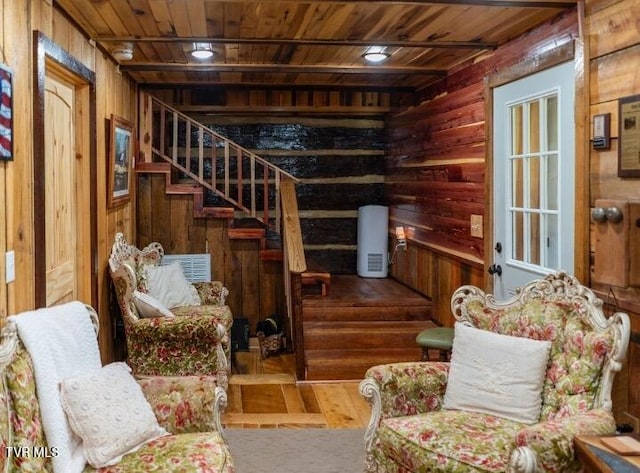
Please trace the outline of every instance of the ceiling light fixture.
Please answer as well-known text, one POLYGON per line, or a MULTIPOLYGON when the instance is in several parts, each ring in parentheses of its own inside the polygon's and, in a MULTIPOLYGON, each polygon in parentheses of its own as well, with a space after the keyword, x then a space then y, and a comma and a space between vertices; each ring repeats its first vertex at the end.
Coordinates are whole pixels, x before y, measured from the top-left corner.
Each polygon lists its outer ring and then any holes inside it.
POLYGON ((121 61, 129 61, 133 59, 133 45, 130 43, 121 43, 114 48, 112 52, 113 58, 120 62, 121 61))
POLYGON ((377 63, 381 62, 387 59, 390 55, 389 53, 385 52, 384 47, 378 46, 371 46, 362 56, 364 59, 370 62, 377 63))
POLYGON ((208 59, 212 57, 214 53, 213 52, 210 43, 194 43, 194 48, 190 52, 191 56, 197 59, 208 59))

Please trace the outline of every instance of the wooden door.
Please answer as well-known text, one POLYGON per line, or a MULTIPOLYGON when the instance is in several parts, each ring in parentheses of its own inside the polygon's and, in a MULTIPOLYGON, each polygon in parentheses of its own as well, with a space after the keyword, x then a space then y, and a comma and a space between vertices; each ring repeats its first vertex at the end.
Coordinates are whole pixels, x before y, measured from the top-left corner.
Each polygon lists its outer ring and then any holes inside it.
POLYGON ((48 75, 45 80, 45 222, 46 235, 45 239, 46 271, 46 307, 78 299, 76 250, 77 242, 77 222, 75 128, 74 117, 75 91, 73 85, 53 76, 48 75))

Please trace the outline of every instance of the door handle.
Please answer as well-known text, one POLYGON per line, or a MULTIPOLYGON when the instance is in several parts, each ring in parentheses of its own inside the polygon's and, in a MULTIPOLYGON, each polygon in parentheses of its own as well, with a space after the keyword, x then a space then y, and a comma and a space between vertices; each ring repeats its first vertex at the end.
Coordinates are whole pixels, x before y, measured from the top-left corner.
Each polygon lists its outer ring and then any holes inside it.
POLYGON ((502 273, 502 269, 501 265, 492 264, 488 269, 488 273, 492 275, 496 274, 500 277, 502 273))

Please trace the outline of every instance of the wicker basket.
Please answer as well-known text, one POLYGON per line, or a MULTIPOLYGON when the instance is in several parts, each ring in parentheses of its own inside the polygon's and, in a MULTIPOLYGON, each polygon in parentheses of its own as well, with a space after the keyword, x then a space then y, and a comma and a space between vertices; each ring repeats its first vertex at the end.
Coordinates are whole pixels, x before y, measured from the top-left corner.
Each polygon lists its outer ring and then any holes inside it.
POLYGON ((257 332, 257 336, 260 349, 261 357, 263 359, 273 356, 277 355, 283 350, 284 346, 284 333, 282 332, 269 336, 265 336, 263 332, 257 332))

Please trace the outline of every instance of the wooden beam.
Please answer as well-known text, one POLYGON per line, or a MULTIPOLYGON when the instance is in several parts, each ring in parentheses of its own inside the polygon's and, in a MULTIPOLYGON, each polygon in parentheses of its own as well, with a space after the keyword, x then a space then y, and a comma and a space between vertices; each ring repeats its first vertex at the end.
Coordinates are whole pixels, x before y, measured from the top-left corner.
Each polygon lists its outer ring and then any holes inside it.
MULTIPOLYGON (((490 7, 512 7, 535 8, 574 8, 579 0, 314 0, 313 3, 352 4, 402 5, 450 5, 457 6, 476 5, 490 7)), ((255 4, 255 0, 219 0, 218 4, 231 2, 239 4, 255 4)), ((286 3, 295 4, 308 4, 310 0, 290 0, 286 3)), ((261 3, 281 3, 281 0, 261 0, 261 3)))
POLYGON ((422 67, 397 67, 389 66, 385 67, 353 65, 349 66, 335 65, 316 65, 254 64, 221 64, 163 63, 152 62, 144 63, 137 63, 120 64, 120 70, 130 72, 149 72, 154 71, 173 72, 233 72, 266 73, 328 74, 389 74, 412 75, 433 75, 441 77, 446 76, 447 71, 443 69, 430 69, 422 67))
MULTIPOLYGON (((236 38, 188 37, 146 36, 100 36, 92 39, 100 43, 120 43, 124 42, 139 43, 155 43, 159 42, 180 43, 208 43, 213 45, 220 44, 287 44, 297 46, 353 46, 370 47, 373 42, 364 40, 334 39, 305 39, 283 38, 236 38)), ((404 47, 438 49, 496 49, 499 45, 494 42, 472 41, 420 41, 398 40, 389 41, 381 40, 376 40, 375 45, 385 47, 404 47)))

